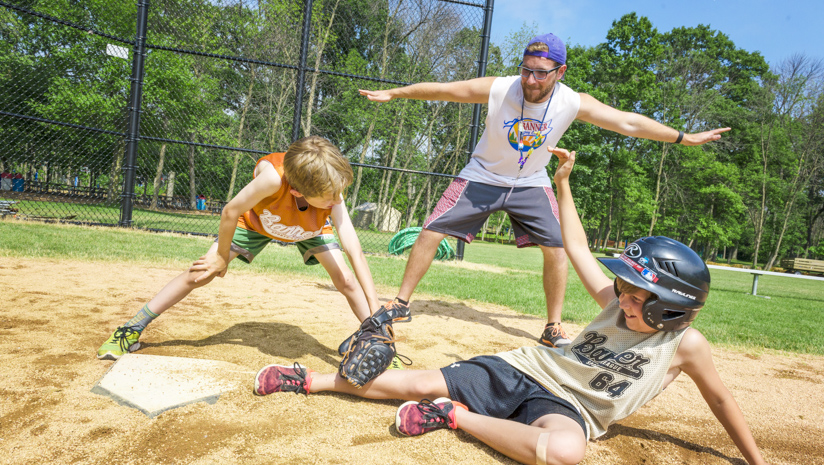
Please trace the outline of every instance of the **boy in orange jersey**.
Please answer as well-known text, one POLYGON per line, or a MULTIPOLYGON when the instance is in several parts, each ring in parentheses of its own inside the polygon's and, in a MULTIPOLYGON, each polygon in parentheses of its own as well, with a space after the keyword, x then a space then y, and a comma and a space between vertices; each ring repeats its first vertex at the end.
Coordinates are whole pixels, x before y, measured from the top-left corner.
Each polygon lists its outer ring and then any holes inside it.
POLYGON ((217 238, 206 254, 194 262, 192 266, 170 282, 129 321, 117 328, 97 352, 98 359, 116 359, 139 348, 138 337, 152 320, 188 295, 191 291, 225 275, 229 262, 236 257, 248 263, 273 239, 285 242, 294 242, 307 265, 321 264, 328 272, 335 286, 347 299, 358 320, 362 321, 380 306, 371 273, 342 198, 342 192, 353 180, 352 169, 337 147, 322 137, 310 136, 294 142, 285 153, 274 153, 261 158, 256 165, 253 179, 223 208, 217 238), (337 243, 328 222, 329 217, 337 230, 341 245, 337 243), (341 248, 346 252, 354 270, 355 277, 345 263, 341 248))
POLYGON ((544 465, 571 465, 583 461, 588 440, 604 435, 610 424, 629 416, 660 393, 682 373, 690 377, 722 427, 750 465, 766 465, 742 412, 713 364, 710 344, 699 331, 689 326, 707 301, 711 274, 701 258, 686 245, 663 236, 641 238, 630 244, 619 258, 598 258, 617 278, 610 280, 591 253, 572 196, 569 179, 576 153, 553 147, 549 151, 560 158, 555 177, 564 249, 585 287, 602 311, 570 344, 558 349, 540 345, 458 361, 438 370, 385 371, 359 389, 345 381, 338 373, 321 374, 299 365, 263 367, 255 377, 255 392, 260 396, 282 391, 303 394, 331 391, 373 399, 406 399, 399 407, 395 419, 396 428, 402 435, 415 436, 441 429, 461 429, 501 453, 521 463, 544 465))

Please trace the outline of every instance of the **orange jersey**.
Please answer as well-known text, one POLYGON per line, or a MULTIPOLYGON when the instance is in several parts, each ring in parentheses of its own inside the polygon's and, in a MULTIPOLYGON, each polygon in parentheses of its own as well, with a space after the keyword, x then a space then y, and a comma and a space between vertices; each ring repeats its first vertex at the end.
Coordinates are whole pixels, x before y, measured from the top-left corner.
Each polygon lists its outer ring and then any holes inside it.
POLYGON ((259 159, 257 164, 266 161, 272 164, 281 178, 281 188, 272 195, 264 199, 240 217, 237 226, 244 229, 254 231, 277 240, 285 242, 297 242, 324 234, 332 234, 332 227, 326 223, 332 209, 319 209, 310 205, 303 211, 299 210, 296 201, 296 197, 290 193, 291 187, 283 173, 283 161, 285 153, 272 153, 259 159))

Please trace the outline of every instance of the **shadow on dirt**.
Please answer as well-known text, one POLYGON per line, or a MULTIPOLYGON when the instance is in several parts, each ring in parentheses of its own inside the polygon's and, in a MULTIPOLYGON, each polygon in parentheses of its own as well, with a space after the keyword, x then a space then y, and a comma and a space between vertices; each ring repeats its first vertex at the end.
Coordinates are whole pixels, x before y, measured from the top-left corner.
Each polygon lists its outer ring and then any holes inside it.
MULTIPOLYGON (((414 322, 414 316, 423 314, 453 318, 489 326, 509 335, 519 337, 525 337, 536 341, 543 329, 543 323, 540 317, 533 315, 506 313, 499 313, 483 312, 460 303, 453 303, 437 300, 415 300, 414 295, 410 305, 414 322), (530 320, 537 319, 536 324, 535 335, 522 330, 506 326, 500 323, 497 318, 530 320)), ((318 288, 332 292, 337 292, 334 286, 321 283, 317 283, 318 288)))
POLYGON ((491 327, 508 335, 536 340, 543 328, 543 321, 534 315, 514 315, 510 313, 503 313, 483 312, 460 303, 453 303, 435 300, 414 300, 411 304, 414 325, 414 315, 422 315, 441 316, 458 319, 491 327), (499 319, 512 319, 535 320, 536 326, 534 334, 502 324, 499 319))
POLYGON ((668 434, 658 432, 645 429, 636 428, 619 424, 614 424, 609 427, 608 433, 595 441, 602 441, 621 436, 672 444, 678 447, 702 454, 708 454, 717 457, 734 465, 746 465, 746 461, 740 458, 730 457, 712 448, 692 443, 668 434))
POLYGON ((334 366, 339 365, 340 357, 336 350, 331 349, 307 333, 300 327, 294 325, 272 322, 246 322, 232 326, 221 332, 205 338, 196 340, 171 340, 159 343, 142 343, 143 347, 158 347, 185 346, 200 347, 225 344, 240 345, 257 349, 262 353, 270 356, 294 360, 307 355, 313 355, 334 366))

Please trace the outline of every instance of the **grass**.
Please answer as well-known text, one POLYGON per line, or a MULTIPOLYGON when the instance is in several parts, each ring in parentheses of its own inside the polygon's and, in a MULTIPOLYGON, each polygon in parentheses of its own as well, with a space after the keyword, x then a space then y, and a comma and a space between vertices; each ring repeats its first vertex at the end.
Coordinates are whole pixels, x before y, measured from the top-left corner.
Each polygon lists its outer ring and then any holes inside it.
MULTIPOLYGON (((32 217, 40 219, 63 219, 74 222, 98 224, 118 224, 120 220, 120 205, 110 206, 105 204, 32 200, 18 200, 14 206, 22 217, 32 217)), ((220 215, 211 213, 182 213, 155 211, 137 208, 133 210, 133 225, 138 228, 161 230, 180 231, 184 230, 196 233, 207 234, 215 234, 218 228, 220 215)))
MULTIPOLYGON (((712 343, 750 351, 776 350, 824 355, 824 288, 824 282, 765 275, 759 278, 759 294, 772 297, 768 299, 748 295, 752 281, 750 274, 712 270, 712 290, 707 304, 694 324, 712 343)), ((131 261, 184 267, 203 254, 214 239, 206 237, 159 234, 112 228, 70 226, 6 220, 0 222, 0 257, 30 257, 100 261, 131 261)), ((465 249, 465 262, 434 262, 417 288, 418 292, 438 297, 485 302, 506 306, 523 313, 545 315, 545 303, 541 278, 542 256, 538 248, 517 249, 513 246, 475 241, 465 249)), ((303 265, 294 247, 282 247, 273 245, 265 249, 252 265, 232 264, 233 270, 241 269, 255 273, 281 273, 328 279, 322 267, 303 265)), ((599 311, 570 266, 564 313, 565 320, 583 324, 589 322, 599 311)), ((406 260, 396 257, 369 255, 367 259, 377 284, 394 292, 400 285, 406 260)))
MULTIPOLYGON (((38 200, 14 200, 18 202, 14 206, 19 212, 20 217, 41 220, 50 220, 76 223, 110 225, 117 225, 120 220, 120 207, 94 203, 48 201, 38 200)), ((217 235, 220 216, 217 212, 194 212, 190 213, 159 211, 155 211, 134 207, 132 223, 135 228, 157 231, 173 231, 212 235, 217 235)), ((395 233, 370 230, 358 230, 364 251, 376 253, 386 253, 390 241, 395 233)), ((455 240, 450 238, 450 244, 455 247, 455 240)), ((1 197, 0 200, 12 200, 1 197)))

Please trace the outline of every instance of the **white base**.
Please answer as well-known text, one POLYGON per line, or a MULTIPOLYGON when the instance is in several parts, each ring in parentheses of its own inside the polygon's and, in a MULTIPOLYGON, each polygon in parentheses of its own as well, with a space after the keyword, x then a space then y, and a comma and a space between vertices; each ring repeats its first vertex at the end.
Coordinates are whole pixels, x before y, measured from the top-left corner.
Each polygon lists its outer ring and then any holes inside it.
POLYGON ((120 404, 135 408, 152 418, 165 411, 200 401, 214 404, 222 393, 238 387, 237 376, 228 376, 228 372, 238 372, 240 367, 227 362, 176 357, 133 354, 127 354, 120 357, 92 388, 91 392, 110 397, 120 404))

